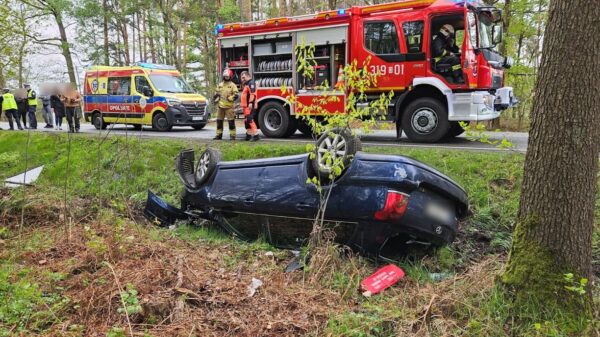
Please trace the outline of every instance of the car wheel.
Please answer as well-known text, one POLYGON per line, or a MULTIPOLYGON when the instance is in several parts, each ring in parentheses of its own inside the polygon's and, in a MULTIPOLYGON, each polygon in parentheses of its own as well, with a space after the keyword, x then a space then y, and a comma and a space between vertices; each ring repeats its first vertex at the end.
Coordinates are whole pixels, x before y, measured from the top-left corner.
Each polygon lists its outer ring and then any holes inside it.
POLYGON ((202 130, 207 124, 205 123, 203 124, 193 125, 192 128, 196 130, 202 130))
POLYGON ((432 143, 441 140, 447 133, 450 127, 447 115, 447 109, 440 101, 430 98, 419 98, 410 103, 402 114, 402 128, 406 134, 409 140, 416 142, 421 142, 432 143))
POLYGON ((458 136, 464 132, 464 130, 463 128, 458 121, 453 121, 451 122, 450 123, 450 128, 447 133, 446 138, 453 138, 458 136))
POLYGON ((259 122, 262 132, 266 137, 279 138, 285 137, 290 131, 290 127, 291 117, 282 104, 277 102, 268 102, 261 107, 259 114, 259 122))
POLYGON ((198 162, 196 166, 195 177, 196 186, 199 186, 206 182, 211 176, 215 170, 217 165, 219 162, 221 157, 219 152, 214 149, 208 148, 199 156, 198 162))
POLYGON ((165 114, 161 112, 159 112, 154 115, 153 120, 153 128, 157 129, 159 131, 168 131, 172 129, 172 124, 171 126, 165 114))
POLYGON ((105 123, 100 113, 98 112, 97 112, 92 115, 92 122, 94 126, 97 130, 105 130, 107 127, 107 123, 105 123))
POLYGON ((362 144, 358 138, 352 135, 351 131, 348 129, 336 129, 323 133, 318 139, 314 157, 312 160, 312 164, 314 171, 318 173, 320 176, 329 178, 329 175, 334 171, 334 162, 339 159, 341 159, 344 168, 347 168, 350 164, 355 154, 362 149, 362 144))

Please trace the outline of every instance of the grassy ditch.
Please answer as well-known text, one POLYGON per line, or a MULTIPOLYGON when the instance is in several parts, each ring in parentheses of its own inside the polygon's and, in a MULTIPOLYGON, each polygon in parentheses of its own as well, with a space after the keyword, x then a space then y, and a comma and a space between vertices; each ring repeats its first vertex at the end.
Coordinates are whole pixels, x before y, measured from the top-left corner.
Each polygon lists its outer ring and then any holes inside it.
MULTIPOLYGON (((81 336, 95 331, 108 336, 142 335, 153 336, 393 336, 510 336, 523 334, 533 336, 563 336, 560 326, 551 321, 519 323, 511 315, 507 301, 493 286, 510 246, 510 233, 517 208, 523 161, 523 155, 508 153, 488 153, 384 147, 366 147, 367 152, 407 155, 431 165, 456 180, 468 191, 473 214, 463 226, 459 237, 453 245, 425 255, 408 256, 400 263, 409 277, 379 296, 365 299, 357 290, 358 283, 378 267, 373 263, 332 245, 315 254, 320 261, 304 272, 285 274, 281 271, 292 258, 289 252, 276 249, 263 242, 245 243, 234 240, 212 229, 182 226, 174 230, 159 229, 141 219, 138 213, 149 188, 176 204, 182 186, 174 170, 174 157, 183 148, 202 149, 206 144, 191 141, 113 137, 106 139, 76 135, 34 134, 0 132, 0 179, 19 173, 25 168, 46 165, 41 177, 34 187, 14 190, 0 188, 0 336, 25 335, 81 336), (264 283, 255 296, 249 298, 246 287, 254 276, 264 283)), ((268 143, 255 144, 223 142, 215 145, 221 149, 225 161, 303 153, 305 146, 268 143)))

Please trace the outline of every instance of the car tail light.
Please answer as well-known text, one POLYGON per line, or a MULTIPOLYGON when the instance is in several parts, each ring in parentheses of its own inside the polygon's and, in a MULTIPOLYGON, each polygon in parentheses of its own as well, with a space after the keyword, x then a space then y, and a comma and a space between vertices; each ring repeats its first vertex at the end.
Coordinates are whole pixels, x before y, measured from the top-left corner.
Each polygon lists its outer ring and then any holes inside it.
POLYGON ((407 194, 395 191, 388 191, 384 208, 376 212, 374 216, 376 220, 384 221, 385 220, 393 220, 401 218, 404 214, 407 208, 409 197, 407 194))

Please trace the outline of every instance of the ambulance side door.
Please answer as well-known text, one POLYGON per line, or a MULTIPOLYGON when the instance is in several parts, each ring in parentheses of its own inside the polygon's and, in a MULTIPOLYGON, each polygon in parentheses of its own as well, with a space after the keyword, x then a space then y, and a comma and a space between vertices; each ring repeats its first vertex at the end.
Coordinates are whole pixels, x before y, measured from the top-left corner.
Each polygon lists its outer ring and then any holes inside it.
POLYGON ((125 123, 127 118, 140 118, 134 114, 133 97, 131 94, 131 75, 127 75, 125 76, 109 76, 108 81, 108 112, 104 115, 113 119, 112 122, 117 122, 125 123))
POLYGON ((145 90, 149 89, 152 90, 152 88, 146 76, 142 74, 135 74, 134 77, 134 105, 135 113, 141 114, 141 118, 145 118, 149 114, 151 115, 152 111, 154 107, 154 98, 144 94, 145 90))

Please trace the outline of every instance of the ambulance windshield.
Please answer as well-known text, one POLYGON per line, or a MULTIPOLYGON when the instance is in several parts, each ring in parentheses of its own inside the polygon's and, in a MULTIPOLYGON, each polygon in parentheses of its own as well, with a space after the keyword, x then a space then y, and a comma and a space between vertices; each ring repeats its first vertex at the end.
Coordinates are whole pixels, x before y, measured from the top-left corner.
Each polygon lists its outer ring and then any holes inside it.
POLYGON ((168 74, 150 74, 149 76, 154 86, 158 91, 166 93, 194 93, 191 87, 179 76, 175 76, 168 74))

